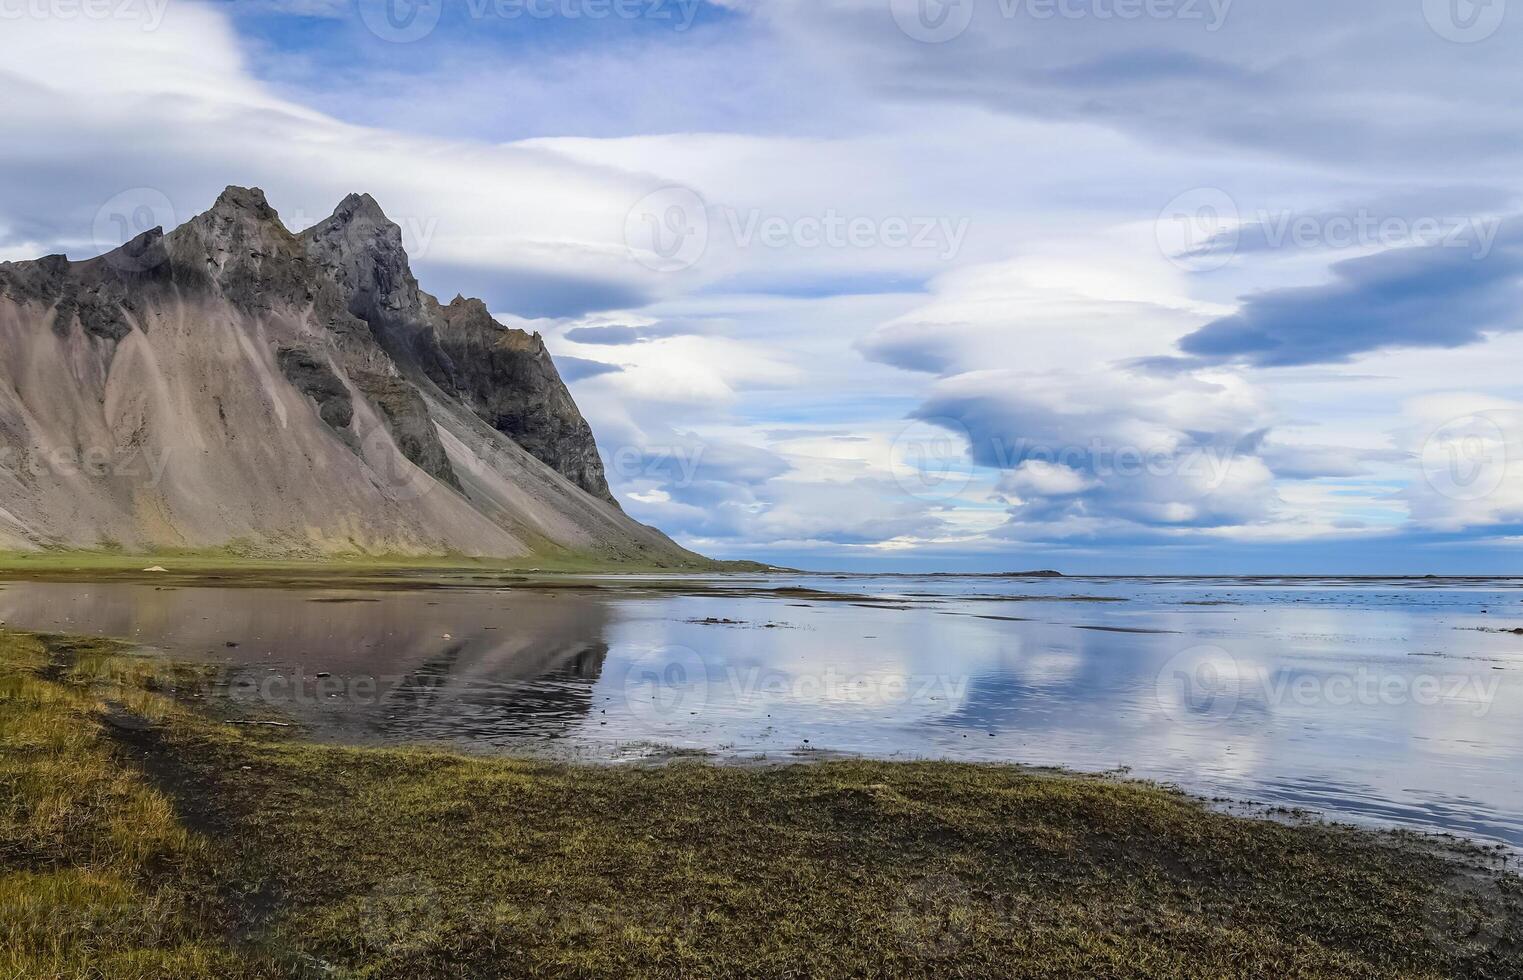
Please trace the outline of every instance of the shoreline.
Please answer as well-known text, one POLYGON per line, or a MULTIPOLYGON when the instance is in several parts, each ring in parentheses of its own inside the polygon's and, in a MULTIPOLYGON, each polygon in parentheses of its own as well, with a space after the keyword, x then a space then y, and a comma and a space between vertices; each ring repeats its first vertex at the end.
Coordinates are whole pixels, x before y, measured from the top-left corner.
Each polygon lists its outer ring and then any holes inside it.
POLYGON ((836 760, 744 767, 675 760, 658 765, 598 766, 422 749, 351 748, 306 741, 288 729, 246 723, 280 719, 209 712, 176 697, 204 668, 137 654, 124 642, 0 631, 0 731, 8 804, 3 813, 5 967, 28 976, 74 975, 82 963, 120 976, 517 975, 754 975, 759 973, 1178 977, 1210 975, 1506 977, 1523 970, 1523 881, 1478 846, 1419 834, 1232 816, 1174 789, 1129 780, 986 764, 836 760))
POLYGON ((213 574, 218 572, 403 573, 494 571, 501 572, 584 573, 588 574, 668 572, 675 573, 742 571, 791 571, 755 562, 709 560, 677 564, 652 564, 570 553, 548 553, 515 558, 476 557, 450 554, 424 555, 317 554, 312 555, 244 553, 222 549, 146 552, 141 553, 114 549, 94 550, 64 549, 31 551, 0 551, 0 573, 35 572, 50 574, 117 572, 135 572, 160 564, 184 574, 213 574))
MULTIPOLYGON (((1237 586, 1288 586, 1333 582, 1411 586, 1523 581, 1523 575, 1300 575, 1226 574, 1202 575, 1059 574, 1050 572, 849 572, 796 569, 750 561, 714 560, 692 565, 647 565, 574 555, 540 556, 518 559, 400 556, 253 557, 218 551, 199 551, 134 554, 112 551, 0 552, 0 581, 81 582, 154 582, 163 584, 297 588, 448 588, 538 584, 548 587, 567 587, 581 580, 582 587, 595 588, 597 580, 622 579, 625 588, 709 591, 696 583, 706 578, 787 577, 824 582, 841 579, 933 581, 942 580, 1054 584, 1179 582, 1226 583, 1237 586)), ((828 598, 829 586, 809 589, 817 598, 828 598)), ((1029 598, 1057 599, 1062 597, 1042 595, 1029 598)))

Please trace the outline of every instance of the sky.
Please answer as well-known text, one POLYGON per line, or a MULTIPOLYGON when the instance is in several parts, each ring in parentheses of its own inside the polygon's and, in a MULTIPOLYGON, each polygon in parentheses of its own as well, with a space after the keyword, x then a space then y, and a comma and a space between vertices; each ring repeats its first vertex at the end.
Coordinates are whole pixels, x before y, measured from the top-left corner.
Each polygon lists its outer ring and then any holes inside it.
POLYGON ((1498 0, 536 0, 0 0, 0 260, 99 254, 152 225, 174 226, 208 207, 225 184, 260 186, 293 231, 316 223, 349 191, 369 191, 400 227, 426 291, 481 296, 501 322, 542 333, 598 439, 614 490, 630 513, 702 553, 815 569, 992 571, 1043 568, 1082 573, 1523 573, 1523 72, 1523 11, 1498 0))

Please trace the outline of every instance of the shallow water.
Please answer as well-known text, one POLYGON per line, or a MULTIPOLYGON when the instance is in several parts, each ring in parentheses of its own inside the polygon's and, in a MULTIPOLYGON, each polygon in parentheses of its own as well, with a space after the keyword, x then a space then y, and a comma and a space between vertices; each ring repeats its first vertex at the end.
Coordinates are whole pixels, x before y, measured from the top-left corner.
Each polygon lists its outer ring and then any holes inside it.
POLYGON ((1201 794, 1313 810, 1358 822, 1448 831, 1523 847, 1523 636, 1502 631, 1523 627, 1523 580, 1034 579, 955 577, 722 576, 680 579, 602 578, 377 590, 11 581, 0 586, 0 618, 17 627, 123 636, 180 657, 224 664, 219 693, 288 712, 321 738, 360 743, 443 742, 474 749, 527 748, 598 760, 637 759, 656 745, 705 750, 725 758, 789 758, 827 752, 1055 765, 1166 780, 1201 794))

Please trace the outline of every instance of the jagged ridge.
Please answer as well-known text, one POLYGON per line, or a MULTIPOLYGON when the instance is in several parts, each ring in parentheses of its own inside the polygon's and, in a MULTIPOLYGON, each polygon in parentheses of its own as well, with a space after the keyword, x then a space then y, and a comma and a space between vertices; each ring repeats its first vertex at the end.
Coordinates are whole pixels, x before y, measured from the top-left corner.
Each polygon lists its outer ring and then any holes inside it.
POLYGON ((418 288, 398 229, 367 194, 349 195, 326 220, 297 234, 287 230, 258 188, 228 187, 209 210, 167 234, 156 228, 106 255, 77 263, 60 256, 0 265, 0 449, 29 465, 0 468, 0 543, 15 547, 93 546, 107 541, 146 547, 214 547, 237 543, 272 551, 454 552, 510 556, 560 549, 656 563, 687 564, 700 560, 622 513, 609 490, 591 430, 573 402, 539 336, 495 323, 481 302, 458 297, 446 306, 418 288), (87 451, 111 457, 104 473, 34 461, 41 456, 82 458, 87 451), (159 474, 128 473, 120 458, 134 454, 159 474))

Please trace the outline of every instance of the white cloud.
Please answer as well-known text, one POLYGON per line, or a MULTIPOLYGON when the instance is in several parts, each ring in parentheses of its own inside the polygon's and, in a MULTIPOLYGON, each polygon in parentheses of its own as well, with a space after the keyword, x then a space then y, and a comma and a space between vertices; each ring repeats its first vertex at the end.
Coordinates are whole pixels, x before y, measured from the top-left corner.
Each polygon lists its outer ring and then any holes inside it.
MULTIPOLYGON (((98 213, 124 194, 161 193, 179 221, 207 206, 225 183, 260 184, 293 227, 320 219, 345 192, 369 190, 401 226, 430 290, 480 287, 501 317, 544 332, 554 352, 621 367, 573 385, 632 513, 724 554, 996 553, 1015 542, 1147 540, 1249 542, 1356 538, 1401 529, 1451 532, 1523 522, 1516 455, 1523 336, 1451 350, 1375 352, 1349 365, 1291 369, 1140 370, 1133 362, 1176 354, 1177 339, 1237 309, 1244 294, 1324 282, 1334 249, 1246 249, 1205 274, 1170 260, 1156 224, 1170 201, 1199 188, 1224 188, 1244 229, 1262 213, 1329 214, 1370 200, 1398 202, 1403 216, 1516 196, 1513 41, 1477 46, 1437 44, 1417 11, 1364 0, 1331 14, 1310 4, 1233 6, 1222 32, 1174 23, 1006 22, 981 3, 981 27, 948 45, 918 45, 899 31, 882 0, 730 1, 745 17, 678 36, 495 48, 486 29, 387 50, 394 63, 343 67, 342 51, 283 50, 272 36, 251 47, 223 6, 173 2, 155 31, 128 19, 7 21, 0 42, 7 138, 0 150, 0 258, 65 248, 77 257, 107 249, 98 213), (649 192, 676 184, 702 195, 707 243, 690 268, 662 274, 631 260, 625 234, 632 210, 649 192), (1479 451, 1478 479, 1502 484, 1478 499, 1434 490, 1431 433, 1473 415, 1499 427, 1501 440, 1460 427, 1446 445, 1479 451), (1163 462, 1138 474, 1116 472, 1116 453, 1134 450, 1163 462), (919 221, 930 231, 926 248, 884 233, 919 221), (637 327, 637 343, 598 333, 570 336, 578 327, 637 327), (925 443, 950 435, 958 448, 938 459, 925 443), (945 467, 934 487, 921 484, 927 463, 945 467), (819 242, 836 221, 848 240, 819 242), (1466 152, 1466 185, 1449 163, 1466 152), (1332 24, 1309 42, 1307 23, 1332 24)), ((329 0, 267 0, 263 10, 328 19, 306 27, 353 26, 329 0)))

